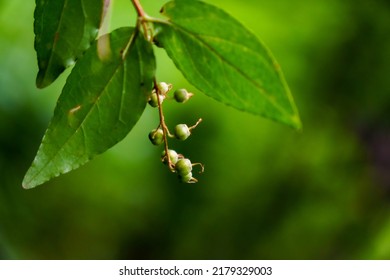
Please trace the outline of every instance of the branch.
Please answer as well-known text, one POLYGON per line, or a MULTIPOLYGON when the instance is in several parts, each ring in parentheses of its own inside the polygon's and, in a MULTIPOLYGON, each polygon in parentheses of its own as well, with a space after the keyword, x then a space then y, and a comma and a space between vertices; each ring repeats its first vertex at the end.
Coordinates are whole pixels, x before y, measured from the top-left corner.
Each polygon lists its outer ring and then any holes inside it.
POLYGON ((138 16, 142 18, 144 18, 146 14, 143 9, 139 1, 140 0, 131 0, 134 6, 137 11, 138 16))

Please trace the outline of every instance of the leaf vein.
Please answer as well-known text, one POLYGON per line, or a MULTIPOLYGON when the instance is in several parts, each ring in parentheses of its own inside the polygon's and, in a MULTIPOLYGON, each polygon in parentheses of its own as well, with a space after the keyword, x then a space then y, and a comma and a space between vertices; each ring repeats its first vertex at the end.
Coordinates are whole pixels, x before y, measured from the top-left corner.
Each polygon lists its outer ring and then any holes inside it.
POLYGON ((180 32, 185 34, 189 34, 191 36, 195 38, 203 44, 206 48, 210 50, 210 52, 214 54, 217 58, 231 67, 235 70, 248 81, 255 85, 256 88, 258 88, 259 92, 266 97, 266 101, 267 100, 281 113, 285 115, 290 115, 287 111, 280 107, 275 101, 275 99, 270 99, 268 94, 262 86, 252 79, 245 73, 236 66, 219 54, 217 50, 216 50, 204 40, 196 34, 189 31, 181 26, 177 25, 178 24, 173 23, 173 28, 175 28, 180 32))
MULTIPOLYGON (((77 132, 83 125, 87 119, 88 119, 95 107, 96 106, 91 106, 91 107, 80 124, 79 125, 68 138, 47 161, 34 176, 31 177, 29 181, 31 182, 43 172, 49 163, 53 161, 53 159, 59 155, 60 157, 64 156, 60 153, 68 143, 72 140, 74 136, 77 132)), ((121 60, 108 81, 105 87, 99 93, 95 103, 96 104, 102 95, 109 84, 111 83, 114 76, 124 63, 124 60, 121 60)), ((133 43, 136 36, 131 36, 130 48, 131 48, 133 43)))

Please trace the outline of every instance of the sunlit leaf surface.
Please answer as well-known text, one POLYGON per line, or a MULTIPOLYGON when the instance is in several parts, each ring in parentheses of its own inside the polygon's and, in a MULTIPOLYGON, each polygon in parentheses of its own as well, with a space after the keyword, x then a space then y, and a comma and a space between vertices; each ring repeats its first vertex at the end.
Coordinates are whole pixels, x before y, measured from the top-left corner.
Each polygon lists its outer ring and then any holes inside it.
POLYGON ((219 101, 235 108, 268 118, 286 124, 295 128, 300 128, 301 124, 298 113, 289 89, 278 64, 264 45, 250 32, 237 21, 220 9, 200 1, 173 1, 168 3, 163 7, 162 12, 170 20, 166 22, 155 22, 157 35, 155 39, 157 45, 163 47, 174 62, 189 82, 209 96, 219 101))
POLYGON ((77 168, 91 159, 96 155, 102 153, 124 138, 137 122, 145 107, 150 90, 151 91, 155 68, 155 62, 152 48, 150 43, 146 42, 142 35, 136 32, 131 28, 121 28, 108 35, 111 48, 111 56, 102 61, 99 57, 97 44, 93 45, 77 63, 69 77, 60 97, 51 122, 46 132, 41 145, 32 165, 25 176, 23 183, 24 188, 32 188, 54 177, 77 168))

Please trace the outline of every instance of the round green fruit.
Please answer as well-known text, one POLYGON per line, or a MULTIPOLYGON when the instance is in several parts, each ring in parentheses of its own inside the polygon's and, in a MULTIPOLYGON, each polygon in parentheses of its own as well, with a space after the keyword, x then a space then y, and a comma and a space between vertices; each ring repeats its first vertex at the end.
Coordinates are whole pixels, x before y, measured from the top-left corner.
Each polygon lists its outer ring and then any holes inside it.
POLYGON ((161 95, 156 95, 158 94, 154 92, 150 97, 149 101, 148 102, 150 106, 154 107, 158 107, 158 97, 160 100, 160 104, 162 104, 162 103, 165 98, 165 96, 161 95))
POLYGON ((182 175, 180 175, 178 176, 181 182, 188 183, 193 179, 192 174, 192 172, 189 172, 189 173, 182 175))
MULTIPOLYGON (((168 152, 169 158, 172 164, 176 164, 178 160, 178 155, 176 151, 172 150, 168 150, 168 152)), ((162 157, 161 155, 164 164, 168 164, 168 160, 167 159, 165 149, 162 153, 162 157)))
POLYGON ((191 133, 187 125, 185 124, 179 124, 175 126, 175 130, 174 134, 177 139, 182 140, 182 141, 187 139, 191 134, 191 133))
POLYGON ((188 93, 189 92, 185 89, 177 89, 174 93, 174 98, 177 102, 182 103, 186 102, 192 95, 188 93))
POLYGON ((168 85, 168 84, 164 82, 160 82, 159 84, 158 82, 158 87, 160 94, 164 95, 171 89, 171 85, 168 85))
POLYGON ((152 144, 155 145, 159 145, 163 143, 164 141, 164 137, 163 130, 160 128, 152 130, 149 134, 149 138, 152 144))
POLYGON ((192 170, 192 164, 190 160, 185 158, 183 159, 179 159, 175 165, 175 169, 180 176, 183 176, 191 172, 192 170))

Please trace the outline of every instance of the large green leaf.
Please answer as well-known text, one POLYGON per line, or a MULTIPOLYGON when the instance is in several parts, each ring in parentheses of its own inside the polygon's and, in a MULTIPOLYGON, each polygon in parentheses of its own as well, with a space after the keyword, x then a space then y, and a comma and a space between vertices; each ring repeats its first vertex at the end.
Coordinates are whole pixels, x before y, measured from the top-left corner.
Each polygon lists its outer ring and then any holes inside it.
POLYGON ((211 5, 198 1, 172 1, 163 6, 162 13, 170 19, 166 22, 158 21, 154 22, 156 33, 155 40, 157 45, 163 47, 167 53, 190 83, 211 97, 235 108, 272 119, 299 129, 301 125, 298 113, 289 89, 278 64, 269 51, 257 38, 237 21, 225 12, 211 5))
POLYGON ((121 28, 108 35, 111 49, 111 56, 102 61, 100 61, 98 48, 96 43, 89 49, 72 70, 57 104, 53 118, 45 134, 38 152, 23 181, 23 188, 32 188, 54 177, 77 168, 91 159, 96 155, 103 152, 124 138, 136 123, 140 117, 146 105, 148 97, 151 91, 155 70, 155 63, 152 45, 145 40, 142 35, 130 28, 121 28), (122 54, 126 48, 124 58, 122 54))
POLYGON ((35 48, 37 53, 39 70, 36 81, 37 87, 43 88, 51 84, 68 66, 72 65, 83 52, 89 48, 92 41, 96 38, 101 21, 103 17, 103 7, 110 1, 100 0, 36 0, 36 6, 34 16, 35 48))

